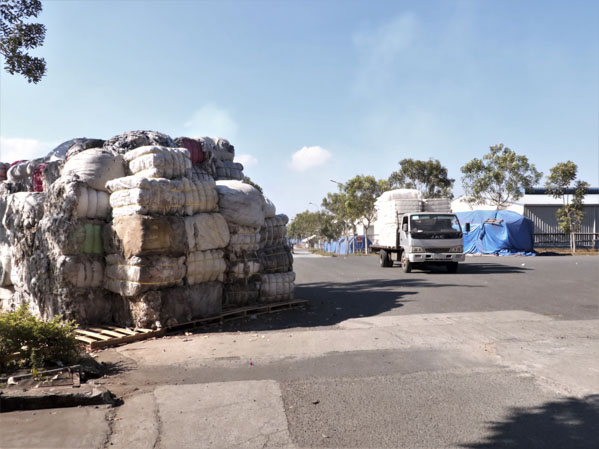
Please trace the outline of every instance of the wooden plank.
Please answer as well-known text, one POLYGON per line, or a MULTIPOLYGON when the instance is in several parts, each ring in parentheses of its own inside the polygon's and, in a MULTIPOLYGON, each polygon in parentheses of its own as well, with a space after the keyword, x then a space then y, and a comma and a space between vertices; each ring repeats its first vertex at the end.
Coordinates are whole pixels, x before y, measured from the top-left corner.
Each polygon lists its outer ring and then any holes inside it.
POLYGON ((127 335, 129 334, 123 333, 122 333, 111 330, 99 328, 85 328, 88 330, 96 332, 113 337, 115 337, 119 338, 127 335))
POLYGON ((94 332, 79 328, 76 331, 77 333, 92 337, 98 340, 107 340, 111 339, 111 337, 94 332))
POLYGON ((130 335, 135 335, 138 333, 128 328, 122 328, 114 326, 108 325, 103 325, 104 328, 119 332, 130 335))
POLYGON ((97 340, 92 339, 84 336, 82 335, 77 335, 76 338, 78 340, 88 344, 96 342, 97 340))
POLYGON ((161 336, 164 334, 164 329, 153 331, 143 333, 139 333, 134 335, 130 335, 118 338, 114 338, 107 340, 101 341, 97 341, 90 344, 91 349, 97 349, 129 343, 133 342, 161 336))

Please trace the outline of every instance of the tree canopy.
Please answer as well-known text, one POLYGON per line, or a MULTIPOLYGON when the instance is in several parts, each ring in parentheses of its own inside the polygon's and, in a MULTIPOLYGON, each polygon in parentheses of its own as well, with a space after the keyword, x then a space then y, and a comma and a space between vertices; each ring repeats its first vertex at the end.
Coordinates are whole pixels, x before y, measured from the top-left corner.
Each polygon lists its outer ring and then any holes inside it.
POLYGON ((333 215, 321 211, 315 212, 306 211, 296 215, 288 227, 288 234, 291 238, 300 239, 309 237, 314 235, 326 240, 337 240, 342 234, 343 230, 342 223, 338 222, 333 215))
POLYGON ((556 198, 562 198, 563 202, 563 206, 557 211, 556 216, 560 229, 565 233, 570 235, 570 247, 573 253, 576 249, 575 234, 579 229, 584 218, 583 200, 589 186, 586 181, 576 180, 577 174, 577 165, 573 162, 568 160, 557 164, 551 168, 550 173, 546 181, 546 187, 549 193, 556 198), (572 191, 572 198, 569 197, 572 191))
POLYGON ((399 161, 400 169, 391 173, 388 180, 391 188, 401 188, 416 189, 420 191, 424 198, 428 198, 453 197, 452 190, 454 179, 448 178, 448 171, 439 161, 431 158, 427 161, 418 160, 407 158, 399 161))
POLYGON ((501 143, 490 147, 490 151, 480 159, 476 158, 461 167, 463 188, 468 202, 475 204, 482 204, 489 203, 498 208, 505 208, 511 202, 520 198, 523 194, 524 189, 529 188, 538 183, 542 176, 524 155, 519 155, 501 143))
POLYGON ((27 51, 42 45, 45 38, 46 29, 43 24, 35 23, 23 23, 26 19, 38 16, 42 9, 41 0, 3 0, 0 4, 0 53, 5 59, 4 69, 11 74, 22 74, 29 82, 38 83, 46 73, 46 63, 44 59, 30 56, 27 51))

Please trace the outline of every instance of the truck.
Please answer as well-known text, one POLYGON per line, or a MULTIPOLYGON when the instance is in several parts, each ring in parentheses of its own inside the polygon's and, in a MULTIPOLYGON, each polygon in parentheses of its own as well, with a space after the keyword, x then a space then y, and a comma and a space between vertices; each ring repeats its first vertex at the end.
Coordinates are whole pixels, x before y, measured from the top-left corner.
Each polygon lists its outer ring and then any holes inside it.
POLYGON ((464 261, 463 246, 463 232, 457 216, 450 213, 426 212, 414 212, 398 215, 395 236, 395 241, 385 241, 371 246, 372 251, 379 254, 381 267, 392 267, 395 261, 399 261, 404 272, 409 274, 413 267, 426 264, 444 264, 449 273, 456 273, 458 269, 458 263, 464 261))

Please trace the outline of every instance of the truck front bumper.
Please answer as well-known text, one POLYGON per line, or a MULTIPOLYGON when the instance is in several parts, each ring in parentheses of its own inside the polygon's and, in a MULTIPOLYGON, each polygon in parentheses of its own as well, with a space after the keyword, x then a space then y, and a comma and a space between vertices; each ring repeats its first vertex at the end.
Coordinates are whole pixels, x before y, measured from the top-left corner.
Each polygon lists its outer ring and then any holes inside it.
POLYGON ((417 263, 428 262, 432 263, 435 262, 461 262, 465 260, 465 257, 463 253, 410 253, 408 256, 408 260, 413 263, 417 263))

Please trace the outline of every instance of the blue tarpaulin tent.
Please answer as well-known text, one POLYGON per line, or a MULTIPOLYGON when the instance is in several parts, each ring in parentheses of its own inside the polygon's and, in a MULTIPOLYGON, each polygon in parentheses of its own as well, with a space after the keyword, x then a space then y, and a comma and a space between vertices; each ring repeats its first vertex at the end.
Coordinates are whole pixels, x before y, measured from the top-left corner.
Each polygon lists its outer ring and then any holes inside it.
POLYGON ((470 223, 471 228, 469 233, 464 232, 464 254, 524 255, 536 255, 533 251, 534 241, 534 225, 531 220, 515 212, 503 210, 477 210, 469 212, 455 212, 465 232, 465 223, 470 223))
MULTIPOLYGON (((346 254, 347 242, 347 238, 341 238, 337 241, 331 241, 324 244, 324 250, 327 252, 341 254, 346 254)), ((365 241, 364 236, 355 236, 349 238, 349 249, 348 253, 350 254, 355 252, 359 252, 364 250, 365 241)), ((369 248, 372 243, 369 238, 368 242, 369 248)))

